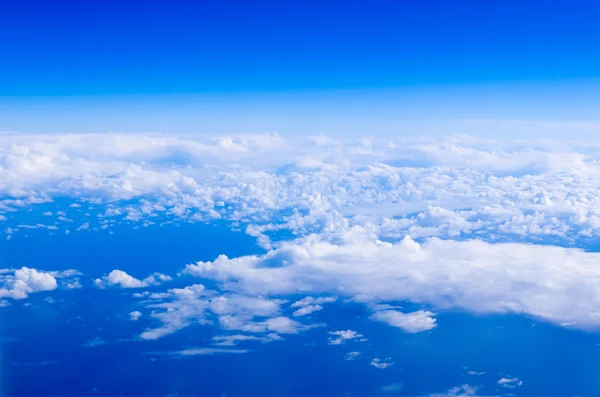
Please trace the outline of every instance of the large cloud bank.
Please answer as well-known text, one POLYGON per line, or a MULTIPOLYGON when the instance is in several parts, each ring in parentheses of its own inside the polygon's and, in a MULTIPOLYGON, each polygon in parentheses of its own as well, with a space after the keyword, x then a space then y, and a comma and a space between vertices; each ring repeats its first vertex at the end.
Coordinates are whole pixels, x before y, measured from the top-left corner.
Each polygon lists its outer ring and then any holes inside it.
MULTIPOLYGON (((230 137, 203 137, 156 135, 32 135, 3 134, 0 145, 0 216, 7 238, 27 228, 64 229, 68 219, 62 213, 49 224, 11 224, 14 209, 66 197, 78 206, 95 205, 97 218, 78 226, 79 230, 110 229, 117 222, 139 223, 157 219, 195 222, 220 220, 255 237, 266 253, 260 255, 218 259, 186 265, 179 274, 198 278, 192 285, 150 294, 138 293, 144 299, 138 316, 153 317, 157 325, 141 332, 141 339, 158 339, 193 324, 216 324, 225 331, 240 333, 215 339, 215 343, 234 345, 246 340, 269 341, 310 328, 305 324, 338 297, 367 304, 371 319, 410 333, 429 331, 441 326, 435 312, 449 308, 481 313, 521 313, 555 323, 594 329, 600 325, 600 255, 573 248, 598 237, 600 228, 600 144, 571 142, 487 141, 468 138, 340 141, 321 136, 289 139, 267 134, 230 137), (428 306, 412 312, 385 303, 408 301, 428 306), (307 299, 290 304, 285 298, 289 295, 306 295, 307 299), (215 289, 206 289, 208 279, 215 289)), ((3 277, 0 297, 25 298, 29 293, 57 288, 56 280, 32 269, 21 269, 3 277)), ((173 275, 154 274, 139 280, 117 269, 95 280, 97 287, 148 288, 170 281, 173 275)))

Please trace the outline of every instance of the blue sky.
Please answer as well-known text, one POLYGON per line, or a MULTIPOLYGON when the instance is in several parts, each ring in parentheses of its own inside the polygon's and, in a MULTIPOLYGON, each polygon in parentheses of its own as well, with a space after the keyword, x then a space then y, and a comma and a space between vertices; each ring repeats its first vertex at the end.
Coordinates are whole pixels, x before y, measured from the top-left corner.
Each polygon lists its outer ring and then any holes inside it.
MULTIPOLYGON (((0 67, 0 130, 27 132, 143 132, 214 133, 275 132, 296 134, 396 134, 402 129, 415 133, 447 135, 446 123, 464 119, 575 121, 597 119, 599 61, 598 5, 591 2, 515 2, 497 3, 466 1, 449 3, 440 1, 360 2, 207 2, 60 2, 7 1, 1 18, 3 61, 0 67)), ((474 134, 478 131, 459 125, 455 131, 474 134)), ((505 128, 498 133, 522 134, 505 128)), ((540 135, 541 131, 531 128, 529 134, 540 135)))

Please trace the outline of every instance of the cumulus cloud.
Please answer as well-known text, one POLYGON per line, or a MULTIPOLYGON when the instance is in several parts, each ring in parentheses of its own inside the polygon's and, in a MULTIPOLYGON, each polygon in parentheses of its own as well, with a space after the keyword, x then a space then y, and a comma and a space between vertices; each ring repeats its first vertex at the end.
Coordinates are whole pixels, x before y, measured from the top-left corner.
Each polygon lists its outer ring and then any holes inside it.
POLYGON ((0 211, 53 200, 54 196, 71 197, 82 203, 101 200, 108 216, 141 223, 158 213, 191 221, 204 221, 218 218, 244 222, 247 231, 268 248, 271 243, 268 233, 285 228, 299 234, 330 230, 357 224, 370 227, 381 236, 398 239, 403 236, 452 238, 465 236, 497 240, 516 238, 541 239, 551 237, 566 242, 600 235, 599 188, 600 146, 586 142, 495 141, 460 137, 397 140, 381 139, 336 140, 325 137, 284 138, 277 135, 207 136, 195 138, 189 136, 120 134, 50 134, 46 135, 4 134, 0 140, 0 195, 7 198, 0 201, 0 211))
POLYGON ((264 334, 265 338, 277 339, 278 334, 295 334, 310 327, 287 317, 280 315, 282 300, 276 299, 269 299, 259 296, 251 296, 239 294, 225 294, 219 295, 217 291, 207 290, 202 284, 196 284, 183 288, 174 288, 165 293, 147 295, 151 299, 162 301, 157 303, 151 302, 146 306, 153 311, 151 316, 162 323, 159 327, 146 330, 139 336, 143 339, 151 340, 163 337, 193 324, 206 324, 215 322, 223 329, 229 331, 239 331, 254 334, 264 334))
POLYGON ((385 369, 393 365, 395 363, 388 358, 387 359, 373 358, 370 364, 372 366, 379 369, 385 369))
POLYGON ((522 385, 523 383, 524 382, 520 379, 515 377, 510 378, 504 377, 499 380, 498 380, 497 384, 502 386, 506 388, 515 388, 522 385))
POLYGON ((138 311, 134 311, 129 313, 129 316, 132 321, 137 321, 140 317, 141 319, 142 313, 138 311))
POLYGON ((410 313, 404 313, 393 310, 385 310, 374 313, 370 319, 385 323, 394 327, 400 328, 406 332, 411 333, 416 333, 430 330, 436 327, 436 319, 432 317, 436 314, 430 312, 421 310, 410 313))
MULTIPOLYGON (((215 281, 222 293, 191 286, 148 297, 149 316, 160 324, 142 333, 142 339, 156 339, 188 326, 212 321, 227 330, 260 334, 300 332, 307 315, 322 309, 331 297, 367 296, 372 302, 410 301, 439 309, 452 308, 484 313, 522 313, 557 323, 583 328, 600 326, 600 310, 598 254, 575 249, 506 242, 513 240, 571 245, 600 235, 600 146, 586 142, 553 142, 497 141, 458 137, 435 139, 374 139, 336 140, 324 136, 286 139, 275 134, 202 137, 160 135, 90 134, 55 134, 45 135, 3 134, 0 143, 0 217, 10 224, 3 230, 7 239, 29 230, 56 231, 58 225, 33 222, 27 224, 5 219, 4 212, 70 197, 78 205, 96 204, 101 212, 96 225, 90 220, 80 224, 85 228, 104 230, 119 222, 151 224, 150 219, 160 214, 171 219, 199 222, 221 219, 244 230, 269 252, 259 255, 217 259, 188 265, 183 273, 215 281), (292 319, 283 315, 275 298, 289 295, 313 295, 292 304, 292 319), (280 231, 288 232, 298 240, 280 241, 280 231), (214 300, 226 294, 227 303, 214 300)), ((20 269, 21 273, 1 277, 0 297, 21 298, 45 288, 80 287, 80 282, 20 269)), ((411 313, 379 307, 370 318, 414 333, 436 326, 434 314, 423 310, 411 313)), ((140 280, 118 269, 94 281, 100 287, 142 288, 166 282, 170 277, 156 273, 140 280)), ((65 210, 54 214, 68 220, 65 210)))
POLYGON ((345 354, 344 358, 346 361, 350 361, 354 360, 360 356, 361 354, 361 352, 349 352, 345 354))
POLYGON ((137 279, 131 276, 127 273, 121 270, 115 269, 105 276, 94 280, 94 282, 98 287, 103 288, 111 286, 118 286, 122 288, 140 288, 157 285, 165 281, 168 281, 172 279, 171 277, 160 273, 155 273, 142 280, 137 279))
MULTIPOLYGON (((320 235, 307 237, 293 242, 286 242, 265 254, 232 258, 222 256, 211 262, 200 262, 186 267, 186 273, 218 281, 226 288, 253 294, 289 294, 301 291, 316 293, 342 293, 350 297, 360 295, 376 301, 409 301, 429 304, 439 308, 456 308, 479 313, 522 313, 541 318, 558 324, 568 322, 579 328, 600 326, 600 298, 596 287, 600 281, 599 254, 571 248, 515 243, 491 243, 475 240, 457 241, 432 238, 420 243, 408 237, 396 243, 383 242, 354 227, 349 233, 334 237, 334 242, 320 235)), ((433 327, 436 323, 432 313, 416 312, 410 315, 385 310, 382 314, 375 314, 373 319, 386 322, 413 332, 433 327)))
POLYGON ((349 340, 365 341, 364 335, 360 334, 355 331, 351 330, 342 330, 338 331, 333 331, 328 333, 334 337, 329 337, 329 345, 340 345, 344 343, 349 340))
POLYGON ((32 293, 44 291, 51 291, 57 288, 58 284, 56 278, 50 273, 31 268, 23 267, 14 271, 6 270, 0 273, 0 298, 25 299, 32 293))

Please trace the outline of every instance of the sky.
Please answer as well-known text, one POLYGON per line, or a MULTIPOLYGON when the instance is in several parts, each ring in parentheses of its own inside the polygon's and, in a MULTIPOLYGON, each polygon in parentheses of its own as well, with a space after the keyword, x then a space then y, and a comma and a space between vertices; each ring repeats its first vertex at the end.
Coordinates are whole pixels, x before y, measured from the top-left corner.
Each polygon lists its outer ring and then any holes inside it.
POLYGON ((495 2, 445 1, 345 2, 0 1, 0 350, 0 396, 297 397, 583 397, 600 395, 600 189, 599 6, 591 2, 495 2))
POLYGON ((440 136, 463 133, 474 135, 507 134, 541 136, 543 131, 535 126, 521 130, 497 124, 507 121, 554 122, 562 132, 564 122, 582 136, 591 134, 577 124, 583 121, 597 123, 599 61, 598 5, 593 2, 567 1, 486 2, 464 1, 317 2, 253 2, 69 1, 6 1, 0 19, 0 43, 5 61, 0 64, 0 130, 37 133, 50 132, 75 132, 278 133, 298 135, 320 134, 389 136, 394 134, 440 136), (491 125, 475 129, 468 121, 485 120, 491 125))

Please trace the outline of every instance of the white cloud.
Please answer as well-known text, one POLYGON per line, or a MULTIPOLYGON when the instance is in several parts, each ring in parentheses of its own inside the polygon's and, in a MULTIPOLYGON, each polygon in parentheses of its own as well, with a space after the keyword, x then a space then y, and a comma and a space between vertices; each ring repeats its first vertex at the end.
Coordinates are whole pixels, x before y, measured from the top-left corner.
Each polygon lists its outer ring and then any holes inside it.
POLYGON ((375 358, 371 361, 370 365, 376 368, 381 369, 385 369, 395 364, 392 362, 389 358, 385 359, 375 358))
POLYGON ((365 341, 364 335, 360 334, 355 331, 351 330, 342 330, 338 331, 329 332, 330 335, 335 336, 329 338, 329 345, 340 345, 344 343, 349 340, 365 341))
POLYGON ((98 287, 103 288, 110 286, 118 286, 124 288, 140 288, 162 284, 160 283, 173 279, 169 276, 164 275, 160 273, 155 273, 142 280, 136 279, 125 272, 121 270, 115 269, 105 276, 94 280, 94 282, 98 287))
POLYGON ((336 301, 336 298, 330 297, 320 297, 316 298, 309 296, 293 303, 291 306, 292 308, 308 306, 321 305, 327 303, 332 303, 336 301))
MULTIPOLYGON (((243 304, 219 312, 219 302, 205 292, 188 289, 173 290, 152 304, 150 316, 161 323, 141 336, 152 340, 192 324, 215 320, 226 329, 262 333, 274 328, 297 332, 303 324, 281 315, 279 304, 260 302, 299 293, 314 295, 292 304, 296 319, 322 308, 329 296, 367 296, 372 303, 407 301, 426 304, 441 310, 448 308, 487 313, 523 313, 557 323, 583 328, 600 326, 599 254, 555 247, 524 244, 495 244, 513 239, 570 245, 600 236, 600 145, 591 142, 493 141, 460 136, 437 139, 383 139, 337 140, 322 136, 285 139, 277 135, 203 136, 96 134, 2 134, 0 150, 0 212, 29 207, 61 197, 96 205, 102 213, 98 224, 86 220, 90 229, 108 228, 123 221, 148 225, 155 215, 195 222, 223 219, 244 230, 271 251, 262 255, 218 259, 187 266, 186 273, 216 281, 220 289, 267 306, 248 307, 243 304), (295 241, 276 241, 280 230, 300 238, 295 241)), ((403 313, 391 308, 374 310, 373 318, 413 332, 435 326, 435 318, 425 312, 403 313)), ((139 288, 165 282, 169 277, 158 274, 139 280, 118 269, 95 281, 100 286, 139 288)), ((0 296, 23 297, 42 288, 32 280, 17 283, 15 276, 4 276, 0 285, 0 296)), ((21 224, 17 221, 4 229, 6 238, 32 229, 55 231, 58 226, 39 223, 21 224)), ((81 286, 77 280, 59 280, 60 286, 81 286)), ((64 210, 54 215, 66 217, 64 210)))
POLYGON ((356 352, 357 351, 353 352, 349 352, 345 354, 344 359, 347 361, 352 361, 359 357, 361 354, 361 352, 356 352))
POLYGON ((397 382, 395 383, 389 384, 382 387, 381 386, 381 391, 388 393, 397 393, 403 390, 403 385, 401 382, 397 382))
POLYGON ((44 135, 4 134, 0 140, 0 195, 9 197, 0 201, 0 210, 50 201, 53 196, 70 197, 78 201, 104 203, 107 216, 141 222, 156 213, 197 221, 210 220, 218 217, 233 221, 243 220, 248 231, 267 246, 270 231, 286 229, 302 234, 313 231, 324 231, 355 224, 367 225, 381 236, 401 237, 407 234, 416 237, 436 236, 446 238, 465 235, 493 240, 515 235, 532 239, 550 237, 566 241, 600 235, 599 189, 600 145, 591 142, 503 141, 475 139, 463 136, 439 139, 367 140, 338 141, 325 137, 292 138, 286 139, 276 135, 204 136, 97 134, 44 135), (287 210, 293 214, 278 217, 287 210))
POLYGON ((497 384, 502 386, 506 388, 515 388, 522 385, 523 381, 520 379, 515 377, 511 378, 508 378, 504 377, 499 380, 498 380, 497 384))
POLYGON ((306 328, 298 322, 283 316, 274 317, 266 320, 257 322, 253 321, 242 320, 238 317, 232 316, 222 316, 219 320, 221 327, 228 330, 235 330, 253 333, 260 333, 273 332, 281 334, 295 334, 306 328))
POLYGON ((171 353, 174 355, 183 357, 188 356, 204 356, 209 355, 232 354, 243 354, 249 352, 249 350, 241 349, 233 349, 215 348, 206 347, 202 348, 194 348, 186 349, 171 353))
POLYGON ((296 317, 303 316, 319 311, 323 309, 323 307, 319 305, 308 305, 310 306, 305 306, 293 312, 293 316, 296 317))
POLYGON ((152 316, 163 324, 158 327, 146 330, 140 337, 149 340, 161 338, 193 324, 206 324, 215 322, 223 329, 229 331, 238 331, 256 334, 265 334, 265 338, 277 338, 276 334, 295 334, 309 327, 287 317, 280 315, 280 307, 285 301, 277 299, 269 299, 259 296, 251 296, 239 294, 228 294, 218 295, 217 291, 206 290, 200 283, 183 288, 175 288, 161 294, 150 294, 149 298, 153 299, 153 295, 161 295, 155 298, 163 301, 156 303, 149 303, 146 307, 152 310, 152 316))
POLYGON ((24 267, 14 271, 4 271, 0 275, 0 298, 25 299, 32 293, 44 291, 51 291, 57 288, 58 284, 56 279, 51 273, 37 270, 31 268, 24 267))
POLYGON ((431 330, 437 326, 436 321, 433 317, 435 314, 431 312, 421 310, 410 313, 404 313, 393 310, 385 310, 374 313, 370 318, 376 321, 383 322, 394 327, 400 328, 406 332, 411 333, 416 333, 431 330))
POLYGON ((270 333, 265 336, 261 337, 253 335, 247 335, 241 334, 216 336, 212 338, 214 346, 235 346, 242 342, 251 341, 255 341, 263 343, 266 343, 283 339, 277 333, 270 333))
POLYGON ((469 370, 468 373, 468 375, 475 376, 479 376, 484 375, 487 373, 485 372, 481 372, 469 370))
POLYGON ((315 298, 310 296, 295 302, 290 306, 293 308, 299 308, 293 312, 293 316, 296 317, 304 316, 322 310, 323 308, 322 304, 331 303, 336 301, 336 298, 332 297, 319 297, 315 298))
POLYGON ((451 389, 444 393, 434 393, 422 397, 500 397, 498 396, 485 396, 477 394, 477 388, 466 384, 461 386, 451 388, 451 389))
POLYGON ((140 317, 141 319, 142 313, 138 311, 133 311, 129 313, 130 319, 133 321, 135 321, 139 320, 140 317))
MULTIPOLYGON (((343 294, 350 297, 358 295, 366 296, 375 301, 410 301, 430 304, 441 309, 456 308, 479 313, 523 313, 559 324, 569 322, 580 328, 600 326, 600 297, 596 288, 600 281, 599 254, 570 248, 514 243, 491 244, 483 241, 459 241, 432 239, 419 243, 408 237, 397 243, 383 242, 371 236, 362 229, 355 227, 345 234, 325 236, 309 236, 298 241, 282 243, 278 248, 260 256, 246 256, 232 259, 222 256, 211 262, 200 262, 186 267, 186 272, 197 276, 216 280, 226 288, 253 294, 286 295, 300 291, 329 294, 343 294)), ((425 328, 436 324, 431 315, 418 312, 409 318, 389 312, 386 317, 405 320, 408 330, 413 323, 425 328)))

